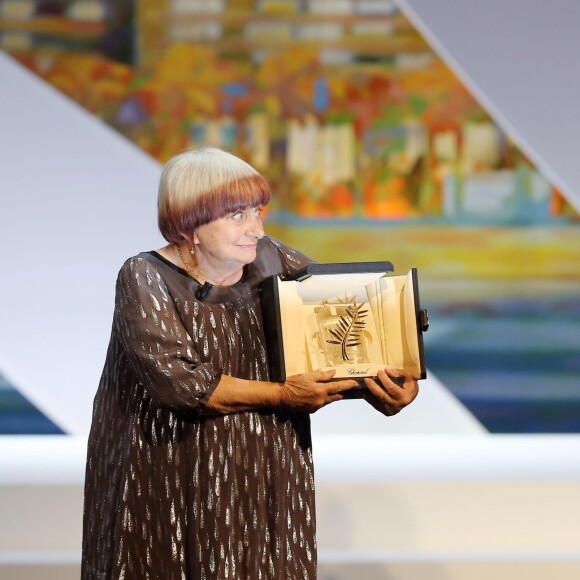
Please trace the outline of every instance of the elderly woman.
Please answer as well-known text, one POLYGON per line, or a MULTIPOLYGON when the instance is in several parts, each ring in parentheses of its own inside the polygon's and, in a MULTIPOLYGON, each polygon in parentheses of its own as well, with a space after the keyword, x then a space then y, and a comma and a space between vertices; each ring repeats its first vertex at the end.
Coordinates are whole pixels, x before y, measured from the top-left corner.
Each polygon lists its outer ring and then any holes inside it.
MULTIPOLYGON (((291 377, 283 383, 270 383, 257 286, 264 277, 301 268, 310 261, 304 255, 264 235, 260 213, 271 197, 267 183, 253 168, 235 156, 214 148, 178 154, 164 166, 159 189, 159 227, 169 245, 128 259, 119 272, 111 340, 95 403, 88 452, 85 497, 82 579, 313 579, 316 574, 315 510, 309 413, 343 397, 342 392, 358 385, 352 380, 331 381, 334 372, 308 373, 291 377)), ((418 384, 410 378, 401 389, 383 372, 377 381, 366 380, 369 402, 386 415, 394 414, 415 398, 418 384)))

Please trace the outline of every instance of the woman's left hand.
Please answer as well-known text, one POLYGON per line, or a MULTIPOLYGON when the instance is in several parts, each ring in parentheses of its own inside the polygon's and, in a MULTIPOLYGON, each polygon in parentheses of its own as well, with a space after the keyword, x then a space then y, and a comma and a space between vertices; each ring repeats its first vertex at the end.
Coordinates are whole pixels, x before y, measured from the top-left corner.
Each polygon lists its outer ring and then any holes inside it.
POLYGON ((373 406, 377 410, 385 415, 390 416, 395 415, 414 400, 418 393, 418 383, 413 377, 405 375, 401 372, 390 369, 386 369, 377 373, 377 380, 370 378, 365 378, 364 381, 368 390, 364 393, 363 398, 373 406), (396 378, 397 382, 392 381, 396 378))

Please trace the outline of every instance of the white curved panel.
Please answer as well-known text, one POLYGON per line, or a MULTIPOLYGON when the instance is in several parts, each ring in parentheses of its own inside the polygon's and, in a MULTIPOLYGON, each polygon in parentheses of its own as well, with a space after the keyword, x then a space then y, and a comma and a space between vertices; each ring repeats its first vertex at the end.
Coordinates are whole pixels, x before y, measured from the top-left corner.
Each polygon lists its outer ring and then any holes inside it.
POLYGON ((0 52, 0 79, 1 93, 0 116, 0 237, 3 253, 0 292, 0 368, 8 380, 67 432, 85 433, 89 426, 92 403, 105 355, 113 309, 114 283, 117 271, 125 258, 142 250, 161 246, 156 224, 156 189, 160 171, 159 164, 131 143, 0 52))

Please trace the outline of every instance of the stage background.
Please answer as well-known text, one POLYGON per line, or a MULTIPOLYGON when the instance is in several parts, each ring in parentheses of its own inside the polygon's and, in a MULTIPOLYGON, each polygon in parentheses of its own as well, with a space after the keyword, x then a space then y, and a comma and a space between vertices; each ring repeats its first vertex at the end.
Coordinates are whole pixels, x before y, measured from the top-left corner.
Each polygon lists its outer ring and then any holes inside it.
POLYGON ((476 4, 453 0, 398 2, 413 25, 389 2, 302 2, 308 14, 296 12, 297 2, 260 2, 228 14, 226 2, 166 2, 182 14, 149 13, 141 7, 134 27, 132 4, 85 1, 42 2, 14 1, 0 3, 0 164, 0 237, 3 249, 0 367, 10 400, 0 443, 0 576, 14 579, 78 579, 85 447, 91 404, 110 332, 115 274, 125 257, 163 243, 156 231, 155 197, 161 162, 182 140, 238 138, 262 148, 238 150, 257 163, 264 154, 285 179, 275 182, 280 203, 269 214, 267 228, 320 260, 390 258, 400 272, 413 265, 420 269, 422 301, 432 312, 433 326, 426 336, 429 375, 415 404, 388 420, 357 401, 332 406, 313 416, 320 580, 385 579, 447 580, 579 578, 580 536, 578 445, 578 217, 579 165, 574 157, 580 119, 575 113, 580 82, 577 71, 579 4, 568 1, 496 0, 476 4), (291 103, 311 107, 287 119, 281 111, 289 65, 304 63, 303 53, 324 47, 324 62, 311 64, 315 80, 300 68, 291 103), (173 123, 182 109, 182 84, 168 86, 183 77, 195 79, 186 101, 202 108, 218 105, 219 114, 173 123), (229 122, 220 111, 257 93, 267 110, 252 110, 250 127, 229 122), (431 97, 452 79, 421 36, 426 37, 469 88, 441 96, 433 111, 431 97), (433 131, 427 120, 473 106, 472 94, 486 109, 474 108, 475 116, 433 131), (172 25, 177 37, 195 29, 204 34, 202 46, 171 47, 162 33, 172 25), (271 23, 302 38, 296 61, 282 55, 297 39, 244 28, 271 23), (214 75, 227 75, 245 63, 247 89, 227 82, 220 102, 214 75), (337 183, 335 156, 353 144, 338 173, 344 177, 355 163, 355 178, 337 183), (151 48, 147 62, 142 31, 156 26, 160 46, 151 48), (336 95, 352 99, 353 110, 330 118, 336 95), (256 75, 271 48, 280 55, 259 80, 256 75), (357 122, 357 100, 369 107, 370 127, 357 122), (156 77, 152 67, 160 57, 175 65, 156 77), (406 94, 422 78, 436 89, 418 88, 414 99, 406 94), (264 113, 275 131, 274 140, 264 139, 264 113), (314 143, 322 158, 299 155, 314 143), (211 59, 212 67, 200 68, 199 54, 211 59), (183 15, 183 8, 205 10, 205 14, 183 15), (288 158, 291 139, 301 146, 288 158), (344 53, 366 53, 348 62, 344 53), (380 78, 370 86, 366 70, 380 78), (380 168, 373 181, 365 170, 380 168), (34 431, 67 435, 33 436, 34 431))
MULTIPOLYGON (((538 125, 538 112, 516 118, 525 103, 511 103, 517 126, 494 99, 493 77, 483 85, 468 75, 478 67, 464 67, 462 50, 452 51, 436 37, 445 23, 427 2, 402 3, 412 21, 392 2, 169 2, 159 0, 144 2, 63 2, 48 8, 45 2, 4 2, 0 22, 0 45, 24 66, 151 156, 151 180, 143 188, 142 208, 130 209, 135 200, 111 200, 110 213, 147 211, 150 228, 157 164, 187 147, 210 145, 226 148, 249 160, 270 179, 275 195, 267 217, 267 231, 321 261, 392 260, 398 272, 419 268, 423 304, 430 310, 432 326, 426 336, 427 366, 490 432, 577 432, 580 428, 580 352, 580 289, 578 203, 566 172, 555 171, 548 152, 530 142, 525 123, 538 125), (465 79, 465 86, 421 34, 421 10, 427 10, 434 24, 427 37, 465 79), (488 107, 484 108, 472 94, 473 89, 488 107)), ((0 363, 0 431, 4 433, 62 433, 68 426, 37 409, 24 372, 9 360, 0 363)), ((550 25, 555 11, 540 4, 548 20, 536 39, 548 41, 547 49, 535 48, 533 56, 555 66, 550 25)), ((490 53, 487 69, 519 56, 517 42, 490 53)), ((465 40, 476 14, 459 8, 462 25, 449 28, 465 40)), ((17 132, 34 131, 32 118, 16 121, 8 103, 3 104, 17 132)), ((16 208, 6 205, 4 234, 11 240, 16 208)), ((479 19, 480 35, 493 34, 494 20, 479 19)), ((151 246, 131 246, 137 251, 161 244, 153 230, 145 235, 151 246)), ((541 117, 556 116, 557 101, 547 101, 541 117)), ((47 162, 42 186, 49 196, 51 167, 47 162)), ((506 11, 506 20, 524 22, 514 7, 506 11)), ((78 220, 79 216, 59 210, 59 219, 78 220)), ((93 372, 88 390, 95 389, 99 373, 93 372)), ((15 150, 5 130, 3 146, 15 150)), ((566 31, 560 31, 561 46, 566 49, 566 31)), ((52 173, 61 170, 62 151, 52 173)), ((40 258, 36 251, 28 257, 33 264, 40 258)), ((62 171, 79 172, 63 163, 62 171)), ((76 263, 66 267, 74 277, 76 263)))

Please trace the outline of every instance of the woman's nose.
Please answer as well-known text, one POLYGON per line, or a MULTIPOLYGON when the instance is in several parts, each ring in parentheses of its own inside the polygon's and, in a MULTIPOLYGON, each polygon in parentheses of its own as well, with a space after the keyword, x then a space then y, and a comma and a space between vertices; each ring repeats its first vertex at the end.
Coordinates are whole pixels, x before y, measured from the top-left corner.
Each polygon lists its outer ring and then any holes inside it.
POLYGON ((256 238, 256 239, 260 239, 265 236, 264 232, 262 220, 259 216, 254 216, 249 222, 248 234, 256 238))

